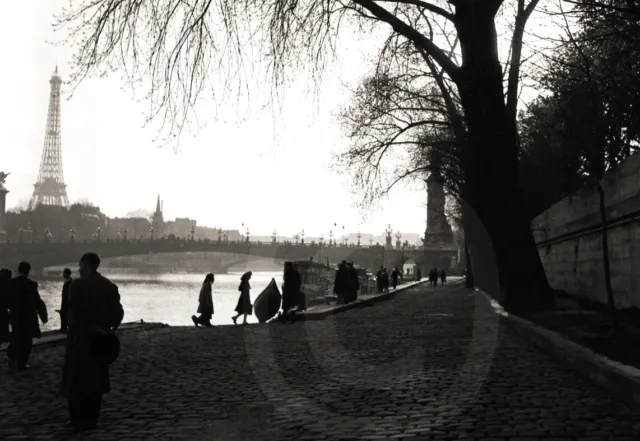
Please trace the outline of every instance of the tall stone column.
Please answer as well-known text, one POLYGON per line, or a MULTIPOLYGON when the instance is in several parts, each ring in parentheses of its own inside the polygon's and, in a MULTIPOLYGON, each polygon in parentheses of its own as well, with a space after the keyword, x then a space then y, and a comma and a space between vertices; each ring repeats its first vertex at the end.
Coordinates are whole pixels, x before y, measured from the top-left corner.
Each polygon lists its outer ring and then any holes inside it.
POLYGON ((453 245, 453 234, 452 229, 445 215, 445 202, 444 181, 439 172, 435 171, 431 173, 426 181, 427 185, 427 227, 425 233, 425 246, 432 245, 453 245))

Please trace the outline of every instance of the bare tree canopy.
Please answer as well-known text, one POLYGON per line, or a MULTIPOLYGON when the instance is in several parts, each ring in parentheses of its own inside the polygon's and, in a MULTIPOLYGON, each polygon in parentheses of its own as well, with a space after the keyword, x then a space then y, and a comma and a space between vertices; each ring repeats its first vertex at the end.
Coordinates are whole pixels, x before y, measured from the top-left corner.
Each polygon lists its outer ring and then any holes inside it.
POLYGON ((387 194, 399 181, 411 179, 420 181, 424 179, 429 171, 428 151, 439 149, 443 155, 457 151, 447 111, 437 90, 424 87, 426 77, 420 73, 413 77, 409 74, 392 76, 382 75, 368 78, 353 92, 353 102, 340 113, 340 120, 351 143, 348 149, 335 157, 336 167, 352 175, 354 188, 362 199, 362 205, 366 208, 387 194))
MULTIPOLYGON (((459 149, 452 122, 456 118, 461 119, 462 110, 453 84, 430 60, 426 64, 423 54, 410 42, 392 35, 386 42, 378 56, 374 74, 365 78, 352 92, 351 102, 339 113, 339 120, 349 141, 349 148, 334 158, 335 167, 352 175, 354 187, 363 208, 368 208, 385 196, 397 183, 407 180, 423 181, 434 166, 445 178, 445 184, 448 188, 452 183, 449 171, 451 162, 443 159, 452 159, 459 164, 459 149), (430 158, 436 152, 441 160, 436 165, 430 158)), ((456 43, 445 23, 441 36, 449 45, 448 54, 453 57, 456 53, 456 43)), ((460 177, 453 179, 457 183, 460 177)))
POLYGON ((289 76, 304 68, 309 70, 315 79, 319 79, 328 56, 332 53, 340 24, 354 6, 347 7, 336 1, 271 1, 197 0, 186 2, 182 0, 76 0, 56 18, 55 28, 63 32, 62 43, 75 46, 71 84, 76 86, 89 76, 102 76, 117 71, 123 72, 128 83, 143 89, 151 106, 150 119, 160 119, 172 138, 177 138, 196 115, 195 106, 199 99, 216 100, 214 83, 223 82, 222 91, 246 89, 251 65, 258 61, 265 63, 277 92, 289 76))
MULTIPOLYGON (((151 106, 150 119, 160 118, 173 136, 177 136, 195 115, 194 107, 205 92, 210 92, 206 99, 215 100, 212 84, 216 78, 228 86, 234 81, 239 89, 246 86, 248 65, 258 58, 266 63, 277 92, 289 75, 294 75, 300 69, 309 69, 315 78, 319 79, 328 58, 334 51, 341 28, 346 23, 368 29, 375 29, 375 23, 388 24, 392 36, 413 44, 434 61, 448 77, 460 80, 459 51, 448 53, 435 44, 448 22, 447 37, 441 41, 448 45, 456 15, 452 7, 454 2, 436 0, 430 3, 419 0, 378 1, 364 0, 345 2, 338 0, 271 1, 197 0, 186 2, 179 0, 71 0, 71 7, 62 11, 56 19, 55 29, 62 32, 62 43, 71 44, 75 49, 71 82, 75 86, 88 76, 102 76, 115 71, 123 72, 127 81, 146 90, 151 106), (251 46, 259 49, 250 54, 251 46)), ((513 39, 520 40, 524 25, 522 17, 530 15, 539 0, 532 0, 526 7, 523 1, 518 2, 519 13, 513 39)), ((519 62, 518 45, 514 45, 510 83, 517 83, 519 62)), ((493 0, 481 6, 495 15, 503 0, 493 0)), ((515 106, 517 84, 509 87, 509 107, 515 106)))

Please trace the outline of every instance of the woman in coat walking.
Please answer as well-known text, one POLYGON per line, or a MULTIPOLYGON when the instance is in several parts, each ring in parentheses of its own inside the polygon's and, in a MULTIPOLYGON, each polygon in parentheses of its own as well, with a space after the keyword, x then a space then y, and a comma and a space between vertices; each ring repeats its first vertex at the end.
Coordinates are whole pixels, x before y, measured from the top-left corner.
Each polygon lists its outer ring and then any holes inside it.
POLYGON ((212 327, 211 320, 214 313, 214 309, 212 295, 212 286, 214 282, 214 274, 210 273, 206 275, 199 294, 199 305, 197 311, 200 315, 199 317, 191 316, 195 326, 202 325, 206 327, 212 327))
POLYGON ((237 305, 235 310, 238 314, 232 318, 234 324, 237 324, 237 319, 242 315, 244 315, 243 325, 247 324, 247 315, 252 315, 252 307, 250 295, 250 291, 251 287, 249 283, 252 275, 251 270, 242 275, 240 284, 238 289, 241 293, 239 297, 237 305))

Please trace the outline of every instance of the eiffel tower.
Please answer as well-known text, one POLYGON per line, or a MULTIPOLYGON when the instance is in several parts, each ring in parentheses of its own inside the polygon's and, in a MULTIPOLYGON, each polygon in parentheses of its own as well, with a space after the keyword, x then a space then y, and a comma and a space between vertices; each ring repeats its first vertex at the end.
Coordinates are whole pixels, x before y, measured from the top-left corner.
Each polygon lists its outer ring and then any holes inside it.
POLYGON ((60 128, 60 92, 62 80, 58 74, 57 66, 50 80, 50 93, 44 144, 37 181, 34 185, 34 190, 28 206, 28 210, 34 210, 37 206, 42 205, 68 207, 69 205, 63 173, 60 128))

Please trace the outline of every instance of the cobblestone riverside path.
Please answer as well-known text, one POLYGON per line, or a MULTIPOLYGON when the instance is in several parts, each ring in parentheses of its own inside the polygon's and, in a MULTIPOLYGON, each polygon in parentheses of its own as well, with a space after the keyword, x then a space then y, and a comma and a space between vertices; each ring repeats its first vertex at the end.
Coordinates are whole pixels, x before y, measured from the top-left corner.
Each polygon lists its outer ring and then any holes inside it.
POLYGON ((385 439, 519 441, 553 440, 608 441, 637 441, 640 437, 640 417, 580 376, 526 345, 493 315, 475 295, 459 287, 432 288, 422 285, 375 306, 347 311, 323 321, 207 329, 167 328, 122 334, 123 353, 112 369, 113 392, 105 397, 99 430, 74 437, 61 425, 67 420, 66 401, 56 394, 63 352, 61 345, 35 349, 31 372, 18 376, 0 370, 0 440, 62 440, 66 439, 235 441, 240 440, 380 440, 385 439))

